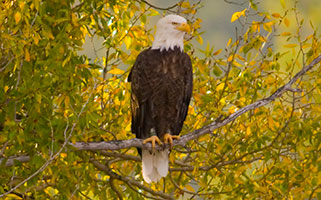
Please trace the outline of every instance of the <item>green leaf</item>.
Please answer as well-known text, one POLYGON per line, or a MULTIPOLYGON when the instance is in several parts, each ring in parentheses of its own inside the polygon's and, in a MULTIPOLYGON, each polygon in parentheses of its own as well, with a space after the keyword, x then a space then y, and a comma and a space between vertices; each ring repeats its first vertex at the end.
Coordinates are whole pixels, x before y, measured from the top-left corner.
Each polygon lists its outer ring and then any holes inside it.
POLYGON ((220 75, 221 77, 222 71, 217 65, 216 65, 213 66, 213 71, 214 75, 219 77, 220 75))

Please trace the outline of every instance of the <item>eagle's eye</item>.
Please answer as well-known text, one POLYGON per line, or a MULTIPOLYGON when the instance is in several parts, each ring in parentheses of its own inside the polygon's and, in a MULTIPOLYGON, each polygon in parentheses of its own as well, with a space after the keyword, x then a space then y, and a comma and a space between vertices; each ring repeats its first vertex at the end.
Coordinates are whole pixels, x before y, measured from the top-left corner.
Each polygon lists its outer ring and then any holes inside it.
POLYGON ((179 24, 180 23, 175 22, 171 22, 173 26, 174 24, 175 26, 179 24))

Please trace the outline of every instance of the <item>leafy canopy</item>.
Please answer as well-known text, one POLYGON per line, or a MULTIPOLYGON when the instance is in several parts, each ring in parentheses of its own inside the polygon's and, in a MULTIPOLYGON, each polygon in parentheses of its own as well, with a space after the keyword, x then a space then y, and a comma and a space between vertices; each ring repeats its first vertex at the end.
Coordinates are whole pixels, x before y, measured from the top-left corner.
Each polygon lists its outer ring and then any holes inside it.
POLYGON ((170 174, 159 183, 148 185, 142 181, 140 158, 134 148, 122 149, 118 151, 78 151, 70 147, 67 143, 123 140, 135 137, 130 131, 130 84, 125 81, 130 68, 140 51, 151 45, 154 33, 150 25, 152 16, 170 12, 177 12, 188 19, 193 29, 185 45, 185 50, 192 58, 194 69, 194 97, 181 135, 201 128, 213 121, 223 119, 243 107, 271 94, 293 77, 295 73, 319 55, 321 50, 320 37, 313 23, 305 22, 296 9, 297 3, 289 4, 281 0, 282 12, 261 12, 259 4, 251 0, 246 8, 241 6, 231 17, 231 22, 238 26, 235 38, 228 39, 225 49, 215 49, 211 44, 200 50, 194 48, 191 41, 203 42, 199 28, 202 20, 194 16, 203 7, 201 2, 182 1, 167 8, 160 8, 144 0, 82 1, 65 0, 61 1, 17 0, 0 2, 0 154, 0 193, 8 199, 24 198, 47 199, 135 199, 152 197, 156 199, 184 199, 198 197, 206 199, 248 199, 263 198, 302 199, 321 198, 321 141, 320 130, 321 76, 319 64, 297 81, 293 89, 267 106, 253 109, 230 123, 182 146, 176 146, 170 154, 170 174), (103 39, 104 56, 94 61, 79 53, 85 41, 103 39), (310 26, 310 32, 304 31, 303 27, 310 26))

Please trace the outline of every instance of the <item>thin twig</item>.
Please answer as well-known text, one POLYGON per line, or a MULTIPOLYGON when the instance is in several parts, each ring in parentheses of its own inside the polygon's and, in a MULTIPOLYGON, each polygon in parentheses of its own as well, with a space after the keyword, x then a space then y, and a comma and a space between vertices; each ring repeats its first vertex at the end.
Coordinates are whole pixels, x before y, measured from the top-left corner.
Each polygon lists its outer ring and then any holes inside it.
POLYGON ((117 195, 119 199, 120 200, 122 200, 123 199, 121 193, 116 187, 114 183, 115 178, 114 180, 114 178, 110 178, 109 181, 110 185, 112 189, 117 195))
POLYGON ((159 7, 154 5, 150 3, 145 0, 140 0, 140 2, 142 2, 155 9, 162 10, 169 10, 174 8, 178 6, 178 3, 175 4, 166 8, 159 7))

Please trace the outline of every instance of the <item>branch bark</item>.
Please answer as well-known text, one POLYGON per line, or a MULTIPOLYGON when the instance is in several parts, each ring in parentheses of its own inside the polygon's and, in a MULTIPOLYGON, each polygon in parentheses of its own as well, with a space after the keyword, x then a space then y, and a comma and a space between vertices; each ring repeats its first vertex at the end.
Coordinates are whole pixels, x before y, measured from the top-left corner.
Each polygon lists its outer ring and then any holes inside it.
MULTIPOLYGON (((216 129, 220 128, 234 120, 238 117, 245 113, 249 111, 266 105, 270 103, 276 99, 280 97, 287 91, 299 91, 296 89, 291 87, 294 83, 308 71, 321 61, 321 54, 308 65, 304 67, 287 83, 275 91, 273 94, 266 98, 264 98, 242 108, 230 115, 224 119, 215 121, 204 127, 189 133, 180 137, 180 139, 173 142, 173 146, 179 145, 184 146, 188 141, 196 139, 201 136, 212 132, 216 129)), ((69 143, 69 145, 73 147, 77 150, 90 150, 94 151, 99 150, 117 150, 126 148, 135 147, 145 148, 151 150, 151 143, 143 144, 141 139, 133 138, 134 139, 124 140, 93 142, 87 143, 83 142, 69 143)), ((157 149, 162 149, 163 147, 157 145, 157 149)))
MULTIPOLYGON (((15 161, 21 162, 22 163, 29 162, 30 158, 31 157, 27 155, 24 155, 20 156, 10 157, 6 160, 5 164, 6 167, 10 167, 13 166, 15 161)), ((5 159, 4 158, 0 158, 0 164, 1 166, 3 161, 4 163, 5 159)))

